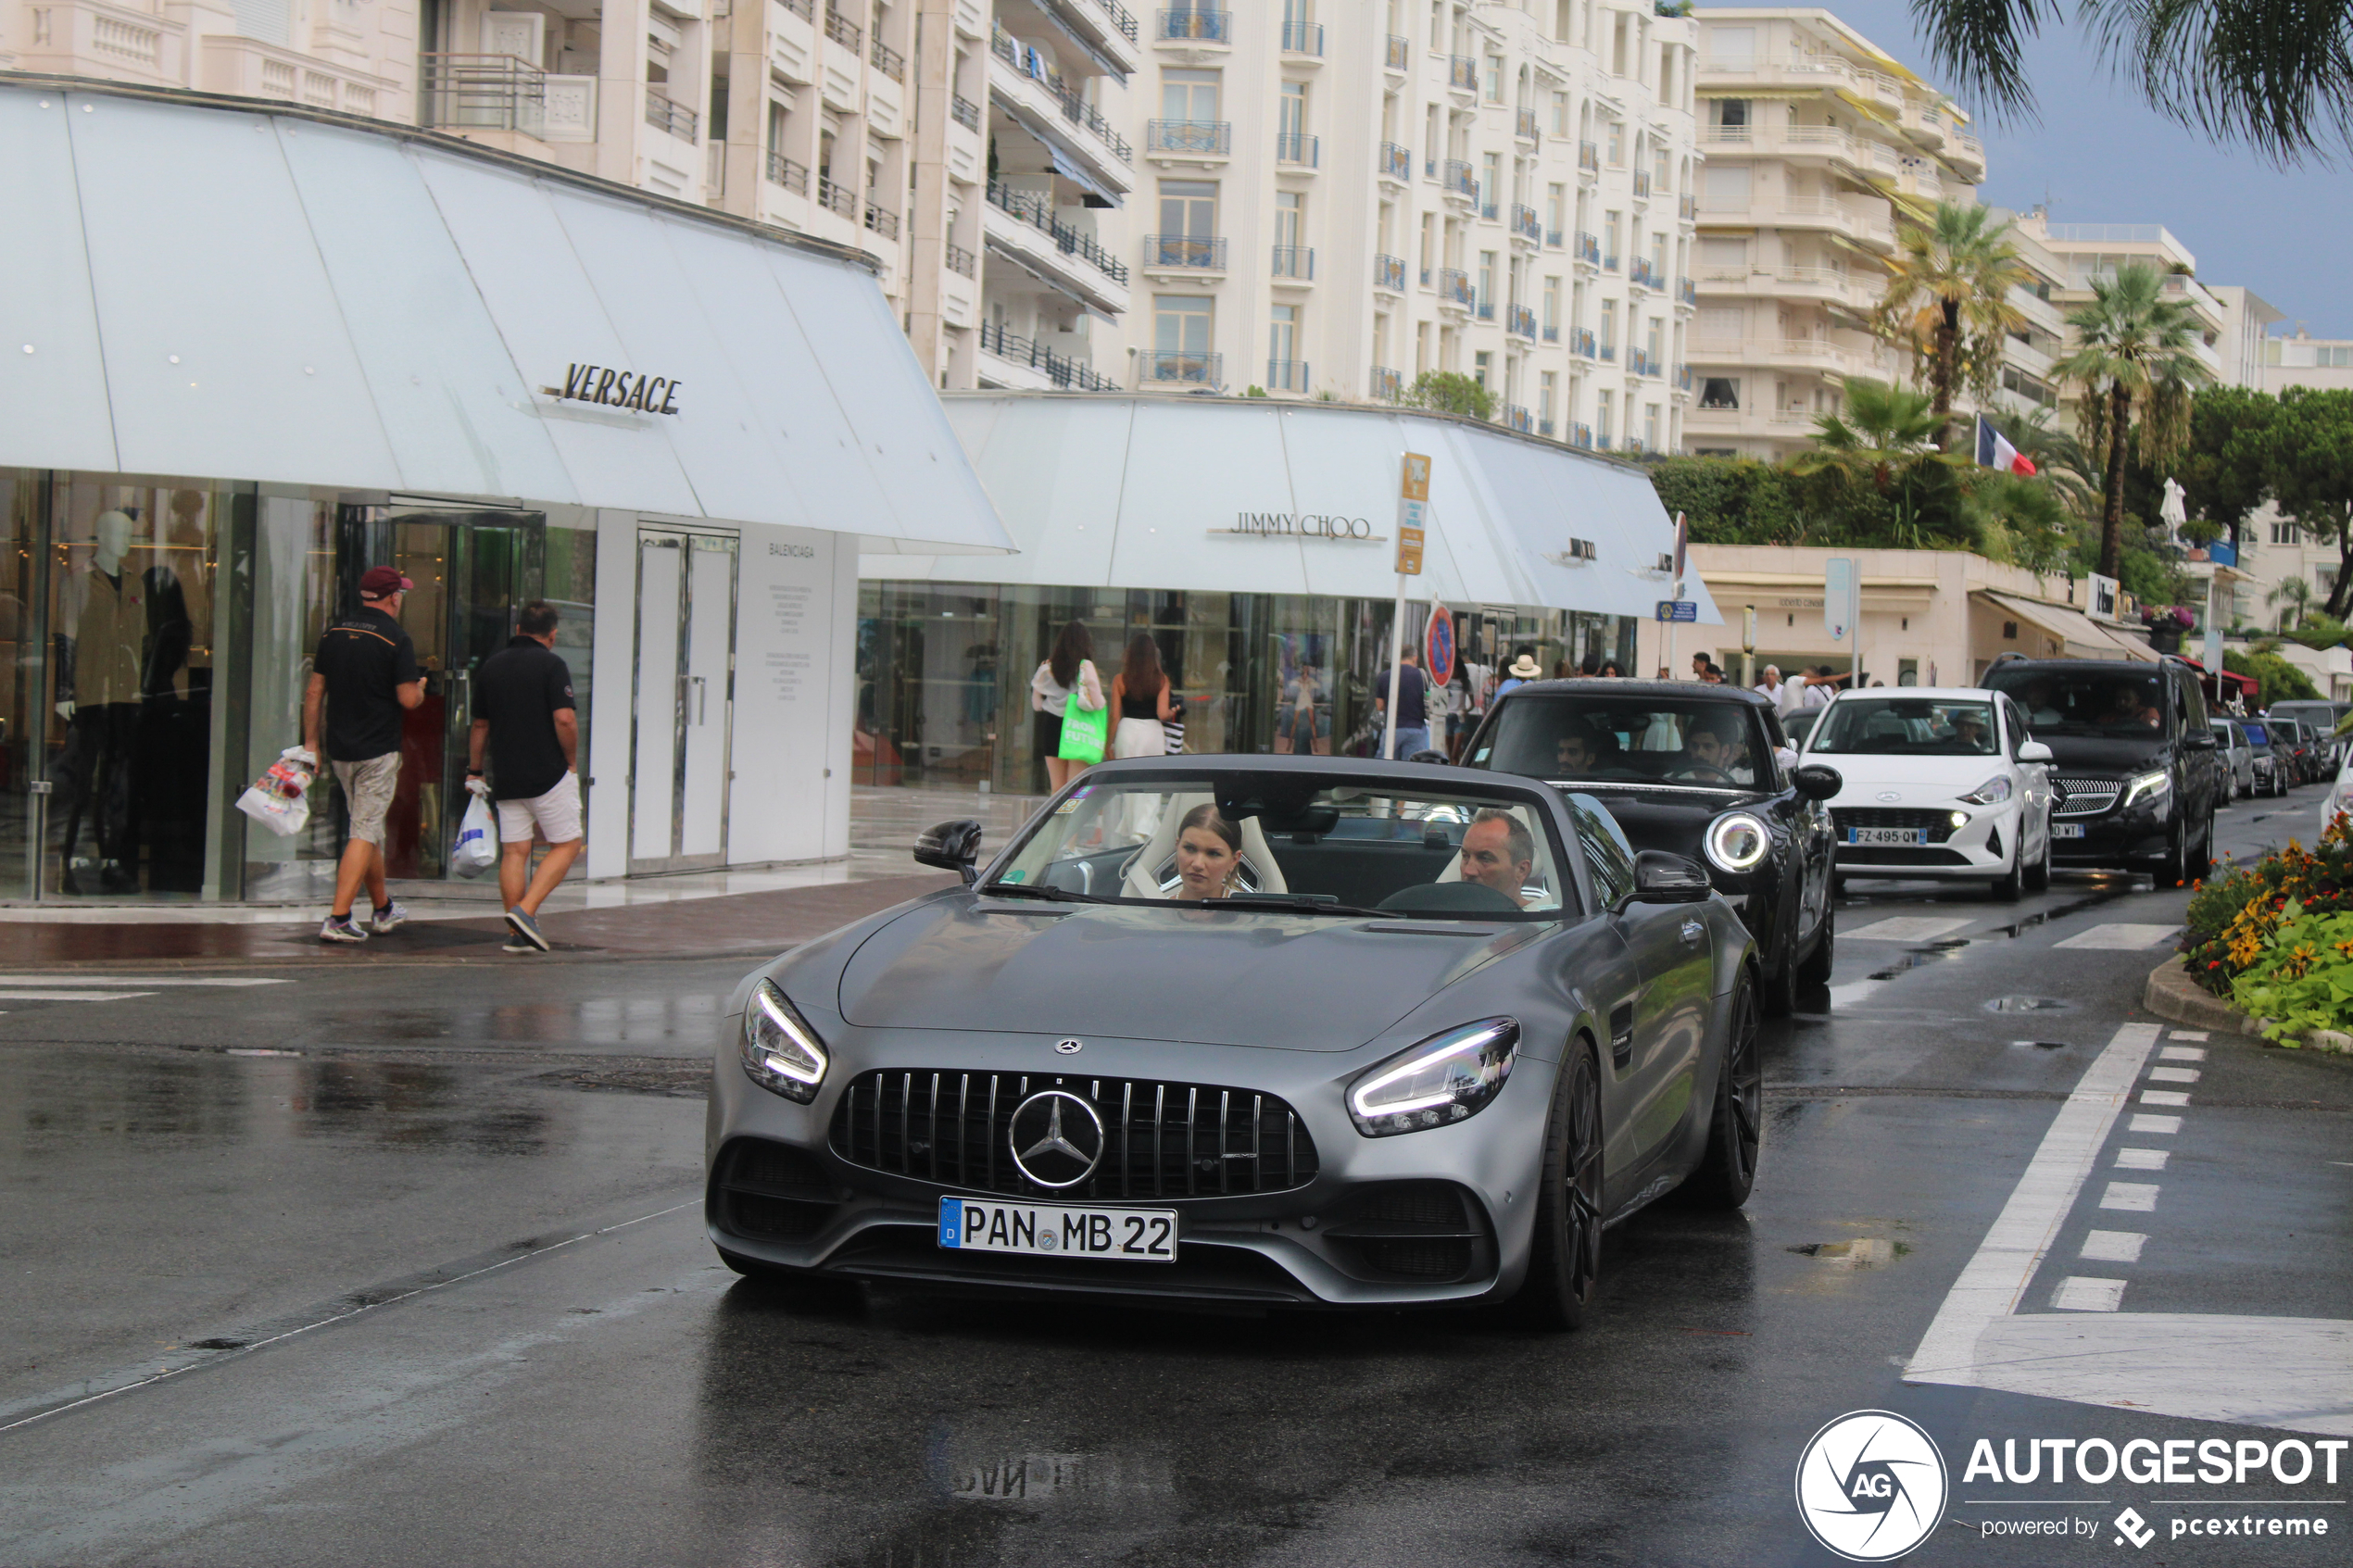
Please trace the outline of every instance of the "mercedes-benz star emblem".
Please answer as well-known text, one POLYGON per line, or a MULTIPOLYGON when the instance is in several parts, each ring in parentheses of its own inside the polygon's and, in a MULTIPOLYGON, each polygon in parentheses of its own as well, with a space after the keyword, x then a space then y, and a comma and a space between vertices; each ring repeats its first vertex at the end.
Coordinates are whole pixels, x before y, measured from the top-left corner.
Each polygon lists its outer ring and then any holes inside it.
POLYGON ((1103 1123, 1088 1100, 1063 1090, 1048 1090, 1031 1096, 1015 1108, 1009 1126, 1009 1147, 1014 1164, 1029 1179, 1044 1188, 1060 1189, 1077 1185, 1094 1173, 1107 1144, 1103 1123))
POLYGON ((1057 1042, 1053 1048, 1059 1054, 1075 1054, 1083 1049, 1083 1042, 1074 1038, 1066 1038, 1057 1042))

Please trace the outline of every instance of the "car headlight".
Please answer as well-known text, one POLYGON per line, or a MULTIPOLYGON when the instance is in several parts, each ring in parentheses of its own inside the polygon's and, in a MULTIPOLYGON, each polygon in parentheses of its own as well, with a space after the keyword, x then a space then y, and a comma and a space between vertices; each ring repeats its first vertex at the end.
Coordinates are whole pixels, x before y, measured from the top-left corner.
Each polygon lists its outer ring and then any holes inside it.
POLYGON ((2172 784, 2170 771, 2158 771, 2133 776, 2126 782, 2120 804, 2121 808, 2127 809, 2145 801, 2152 803, 2162 801, 2171 791, 2172 784))
POLYGON ((1770 849, 1769 829, 1764 821, 1751 812, 1734 811, 1713 820, 1704 836, 1703 847, 1707 860, 1718 870, 1733 874, 1743 874, 1757 868, 1770 849))
POLYGON ((1974 791, 1958 797, 1962 801, 1979 805, 1993 805, 2007 802, 2012 796, 2012 782, 2007 774, 1997 774, 1988 780, 1974 791))
POLYGON ((763 979, 755 985, 747 1007, 739 1049, 746 1074, 762 1088, 804 1104, 812 1100, 830 1062, 823 1042, 772 982, 763 979))
POLYGON ((1521 1030, 1513 1018, 1498 1017, 1465 1025, 1427 1039, 1369 1071, 1350 1086, 1347 1108, 1360 1133, 1368 1137, 1389 1136, 1439 1126, 1467 1119, 1492 1100, 1509 1076, 1521 1030))

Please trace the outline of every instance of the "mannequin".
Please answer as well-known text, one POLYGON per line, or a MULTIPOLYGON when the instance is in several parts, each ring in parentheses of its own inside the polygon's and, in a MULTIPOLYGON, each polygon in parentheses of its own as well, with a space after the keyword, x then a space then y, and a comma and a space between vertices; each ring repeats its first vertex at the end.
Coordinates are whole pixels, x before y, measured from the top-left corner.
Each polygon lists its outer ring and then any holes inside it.
POLYGON ((57 768, 68 786, 62 887, 68 893, 135 891, 139 853, 132 821, 132 763, 138 734, 151 584, 124 571, 135 521, 127 511, 111 509, 98 516, 91 568, 69 585, 81 602, 73 615, 58 617, 76 628, 71 639, 62 639, 56 709, 69 726, 57 768), (99 855, 98 886, 91 887, 74 861, 84 812, 89 815, 99 855))

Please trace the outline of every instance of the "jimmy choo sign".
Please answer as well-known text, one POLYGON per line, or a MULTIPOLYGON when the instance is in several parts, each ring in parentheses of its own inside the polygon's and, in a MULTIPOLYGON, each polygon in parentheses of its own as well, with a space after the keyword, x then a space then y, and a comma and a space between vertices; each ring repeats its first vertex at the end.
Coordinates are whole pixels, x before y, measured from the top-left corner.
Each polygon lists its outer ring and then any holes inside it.
POLYGON ((1344 542, 1378 542, 1381 537, 1372 533, 1368 519, 1329 514, 1238 511, 1234 527, 1207 531, 1214 535, 1261 537, 1302 537, 1344 542))

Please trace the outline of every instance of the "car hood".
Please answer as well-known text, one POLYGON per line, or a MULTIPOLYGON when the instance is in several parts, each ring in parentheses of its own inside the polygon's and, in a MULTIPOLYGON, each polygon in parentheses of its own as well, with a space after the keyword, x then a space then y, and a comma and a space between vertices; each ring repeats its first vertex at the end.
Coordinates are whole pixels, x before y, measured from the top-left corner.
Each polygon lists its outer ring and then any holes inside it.
POLYGON ((2051 766, 2055 773, 2118 776, 2170 767, 2173 755, 2172 744, 2163 741, 2057 735, 2038 732, 2032 737, 2048 745, 2055 756, 2051 766))
POLYGON ((1598 789, 1592 792, 1616 820, 1635 849, 1655 849, 1697 859, 1702 855, 1701 839, 1708 822, 1723 812, 1770 798, 1757 792, 1678 793, 1666 791, 1598 789))
POLYGON ((837 999, 844 1021, 862 1027, 1069 1035, 1339 1051, 1360 1047, 1455 982, 1558 927, 1548 922, 1482 922, 1299 916, 1277 913, 1188 912, 1133 906, 1017 906, 974 897, 918 905, 869 935, 842 971, 837 999))
POLYGON ((1839 806, 1890 805, 1949 801, 1976 789, 1992 777, 2011 772, 2011 765, 1999 756, 1923 757, 1825 753, 1806 755, 1806 761, 1836 768, 1843 780, 1843 788, 1832 800, 1839 806), (1880 797, 1893 794, 1894 801, 1880 797))

